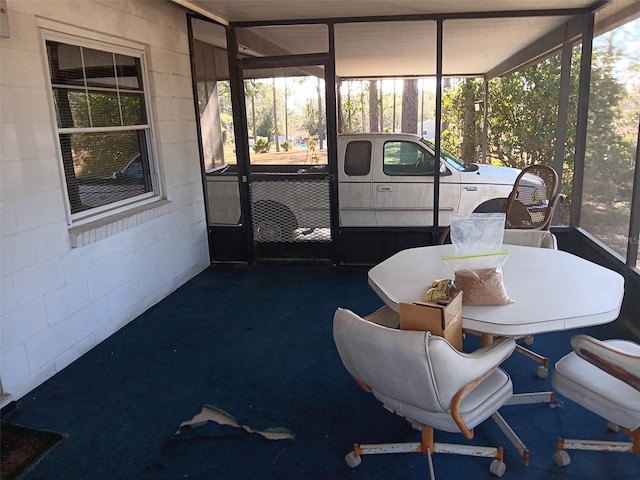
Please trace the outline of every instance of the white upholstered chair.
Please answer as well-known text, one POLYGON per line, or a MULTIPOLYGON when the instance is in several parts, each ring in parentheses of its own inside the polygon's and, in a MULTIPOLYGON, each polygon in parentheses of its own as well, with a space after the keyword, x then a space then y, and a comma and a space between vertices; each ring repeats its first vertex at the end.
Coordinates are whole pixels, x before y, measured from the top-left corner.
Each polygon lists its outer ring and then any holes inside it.
POLYGON ((494 475, 501 476, 505 470, 502 448, 444 444, 434 442, 433 433, 434 429, 450 432, 460 432, 468 439, 473 438, 473 428, 496 413, 499 408, 512 397, 513 389, 509 376, 498 367, 515 349, 515 340, 507 338, 494 343, 490 346, 472 353, 460 353, 443 338, 432 335, 428 332, 397 330, 369 321, 348 310, 339 308, 334 315, 333 330, 334 340, 341 359, 346 369, 363 389, 373 394, 388 410, 401 416, 422 432, 421 442, 397 444, 358 445, 344 458, 353 469, 360 464, 362 455, 373 454, 415 452, 424 454, 428 458, 432 480, 434 476, 431 453, 452 453, 494 458, 489 469, 494 475))
POLYGON ((503 244, 510 245, 529 246, 541 248, 556 249, 557 251, 557 240, 554 234, 547 230, 529 230, 505 229, 503 236, 503 244))
POLYGON ((616 442, 606 441, 557 439, 557 450, 552 457, 558 466, 567 466, 571 461, 566 449, 630 452, 640 456, 640 344, 624 340, 599 340, 587 335, 577 335, 571 338, 572 351, 556 363, 552 376, 552 383, 554 390, 607 420, 610 429, 621 431, 630 438, 632 442, 616 442))

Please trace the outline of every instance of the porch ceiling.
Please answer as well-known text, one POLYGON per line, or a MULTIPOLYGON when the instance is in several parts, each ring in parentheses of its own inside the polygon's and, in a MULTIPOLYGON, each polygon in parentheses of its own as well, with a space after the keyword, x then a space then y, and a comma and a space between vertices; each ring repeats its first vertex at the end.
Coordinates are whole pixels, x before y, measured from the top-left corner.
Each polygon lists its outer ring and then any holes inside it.
MULTIPOLYGON (((332 20, 335 24, 336 76, 343 77, 417 76, 436 75, 436 18, 443 18, 443 75, 500 75, 546 55, 560 46, 565 38, 574 38, 580 31, 581 23, 573 17, 601 5, 596 15, 596 30, 604 31, 626 18, 640 16, 640 2, 632 0, 519 0, 353 0, 349 1, 297 0, 170 0, 175 3, 224 24, 251 26, 250 45, 244 45, 245 49, 257 55, 292 53, 311 53, 328 51, 327 30, 324 25, 312 25, 312 20, 332 20), (268 23, 280 23, 276 26, 264 26, 268 23)), ((238 35, 242 45, 242 29, 238 35)))

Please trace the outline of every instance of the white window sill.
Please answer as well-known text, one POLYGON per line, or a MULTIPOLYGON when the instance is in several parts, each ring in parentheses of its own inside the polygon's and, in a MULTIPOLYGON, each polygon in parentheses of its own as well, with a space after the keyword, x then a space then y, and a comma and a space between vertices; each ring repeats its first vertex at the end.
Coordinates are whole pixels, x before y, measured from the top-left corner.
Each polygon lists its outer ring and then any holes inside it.
POLYGON ((85 245, 90 244, 115 234, 157 218, 168 213, 170 201, 161 198, 160 200, 129 210, 77 226, 70 226, 69 232, 72 249, 85 245))

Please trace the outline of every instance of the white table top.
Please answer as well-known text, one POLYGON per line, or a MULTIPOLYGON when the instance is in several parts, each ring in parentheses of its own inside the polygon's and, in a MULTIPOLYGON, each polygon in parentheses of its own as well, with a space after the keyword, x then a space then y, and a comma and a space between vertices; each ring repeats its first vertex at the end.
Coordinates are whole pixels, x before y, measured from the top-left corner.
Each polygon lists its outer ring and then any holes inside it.
MULTIPOLYGON (((503 245, 503 249, 512 253, 503 267, 504 283, 507 293, 515 302, 507 305, 493 306, 463 306, 463 328, 493 335, 520 336, 597 325, 613 321, 618 317, 624 293, 624 278, 618 273, 566 252, 549 249, 511 245, 503 245)), ((439 245, 403 250, 369 270, 369 284, 387 305, 398 312, 400 302, 410 303, 421 300, 433 280, 454 277, 450 266, 442 261, 442 256, 455 255, 454 245, 439 245)))

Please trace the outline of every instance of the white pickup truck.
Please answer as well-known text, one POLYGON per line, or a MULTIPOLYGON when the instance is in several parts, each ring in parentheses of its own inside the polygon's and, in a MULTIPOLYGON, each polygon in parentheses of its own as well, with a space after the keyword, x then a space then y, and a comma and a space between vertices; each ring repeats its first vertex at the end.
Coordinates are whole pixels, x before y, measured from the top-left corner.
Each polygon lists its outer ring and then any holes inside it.
MULTIPOLYGON (((340 227, 400 227, 431 226, 433 221, 434 169, 437 164, 440 174, 439 225, 448 225, 452 213, 469 213, 484 202, 508 196, 520 171, 512 168, 466 163, 443 151, 440 160, 436 161, 433 144, 417 135, 392 133, 364 133, 360 134, 339 134, 338 139, 338 198, 340 227)), ((296 238, 300 231, 330 227, 328 183, 303 182, 306 173, 326 173, 326 165, 318 165, 310 168, 297 168, 284 176, 291 176, 291 180, 278 175, 278 180, 251 184, 255 236, 267 240, 291 240, 296 238)), ((239 205, 232 213, 228 213, 229 195, 237 195, 237 183, 223 184, 224 180, 233 182, 232 169, 223 175, 207 176, 210 217, 211 223, 236 223, 239 216, 239 205), (226 216, 231 222, 220 221, 221 216, 226 216)), ((545 185, 530 185, 535 189, 545 185)))

